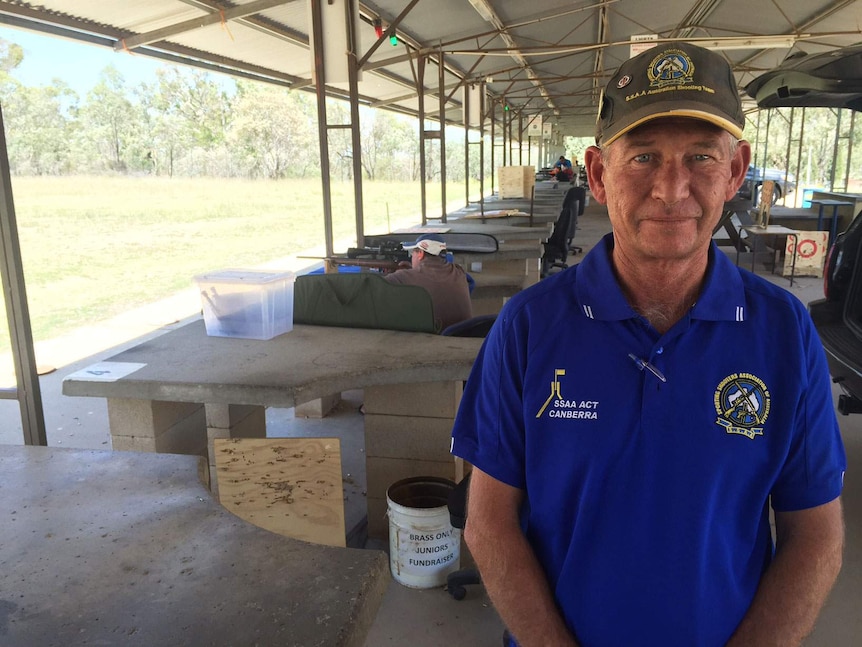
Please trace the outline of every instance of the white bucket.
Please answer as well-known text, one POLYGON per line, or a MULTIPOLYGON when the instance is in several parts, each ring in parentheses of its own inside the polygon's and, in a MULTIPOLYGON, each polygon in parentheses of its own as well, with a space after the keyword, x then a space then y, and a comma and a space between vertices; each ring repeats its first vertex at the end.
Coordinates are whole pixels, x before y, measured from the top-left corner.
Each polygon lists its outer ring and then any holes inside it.
POLYGON ((447 575, 460 567, 460 530, 451 527, 447 505, 448 495, 456 486, 451 480, 434 477, 413 477, 396 482, 387 490, 389 525, 390 567, 393 578, 407 587, 424 589, 445 585, 447 575))

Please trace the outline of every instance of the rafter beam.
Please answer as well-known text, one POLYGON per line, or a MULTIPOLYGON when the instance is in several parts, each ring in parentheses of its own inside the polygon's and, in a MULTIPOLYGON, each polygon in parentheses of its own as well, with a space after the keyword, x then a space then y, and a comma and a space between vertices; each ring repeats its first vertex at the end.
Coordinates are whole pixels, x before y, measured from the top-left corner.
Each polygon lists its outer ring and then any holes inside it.
POLYGON ((500 36, 509 48, 509 52, 512 57, 521 67, 551 109, 555 110, 553 101, 549 94, 540 81, 538 81, 538 76, 531 67, 525 58, 521 55, 519 46, 511 36, 506 27, 487 0, 469 0, 480 16, 495 27, 498 31, 500 36))
POLYGON ((114 49, 118 51, 131 50, 137 47, 159 41, 167 38, 215 24, 222 23, 256 14, 269 9, 296 1, 294 0, 256 0, 255 2, 211 13, 208 15, 192 19, 162 28, 120 40, 115 44, 114 49))

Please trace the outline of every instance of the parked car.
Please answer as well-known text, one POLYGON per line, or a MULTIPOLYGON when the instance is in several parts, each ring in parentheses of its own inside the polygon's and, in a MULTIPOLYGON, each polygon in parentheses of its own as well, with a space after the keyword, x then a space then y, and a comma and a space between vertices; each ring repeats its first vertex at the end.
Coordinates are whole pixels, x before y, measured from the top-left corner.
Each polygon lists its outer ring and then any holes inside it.
POLYGON ((748 200, 752 200, 753 204, 759 204, 759 197, 761 185, 764 180, 773 180, 775 184, 772 200, 772 204, 776 204, 782 197, 787 195, 796 188, 795 176, 788 174, 783 170, 771 168, 756 168, 750 165, 746 174, 746 179, 736 196, 748 200))
MULTIPOLYGON (((843 392, 838 401, 838 409, 841 414, 862 413, 862 212, 859 212, 845 231, 837 236, 828 253, 824 271, 824 298, 810 302, 808 307, 825 349, 833 381, 839 384, 843 392)), ((761 107, 821 107, 844 108, 862 111, 862 45, 855 45, 821 54, 793 56, 777 68, 758 77, 745 88, 761 107)))

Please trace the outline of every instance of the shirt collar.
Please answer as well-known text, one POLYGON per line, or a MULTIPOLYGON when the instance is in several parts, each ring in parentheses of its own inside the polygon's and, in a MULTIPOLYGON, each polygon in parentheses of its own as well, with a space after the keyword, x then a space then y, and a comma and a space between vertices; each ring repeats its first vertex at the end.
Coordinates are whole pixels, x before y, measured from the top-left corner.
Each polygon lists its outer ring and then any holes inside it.
MULTIPOLYGON (((610 321, 628 319, 637 316, 626 300, 618 283, 611 264, 611 256, 614 245, 613 234, 609 233, 587 254, 579 265, 576 278, 576 295, 584 314, 590 318, 610 321)), ((712 241, 709 251, 709 260, 704 288, 691 312, 693 318, 720 321, 741 321, 745 319, 745 292, 739 270, 722 251, 712 241)))

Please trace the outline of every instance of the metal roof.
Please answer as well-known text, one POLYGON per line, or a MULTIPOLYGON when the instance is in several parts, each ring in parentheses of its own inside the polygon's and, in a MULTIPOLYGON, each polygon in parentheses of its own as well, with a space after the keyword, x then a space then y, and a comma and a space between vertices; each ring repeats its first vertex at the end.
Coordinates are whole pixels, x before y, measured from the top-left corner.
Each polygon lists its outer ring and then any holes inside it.
MULTIPOLYGON (((687 39, 721 51, 734 66, 740 89, 793 52, 819 53, 862 41, 862 7, 857 0, 670 0, 659 3, 630 0, 567 2, 556 0, 383 0, 358 4, 357 58, 364 61, 358 91, 360 102, 412 114, 419 112, 418 58, 426 60, 422 85, 426 101, 433 99, 436 108, 442 84, 447 120, 462 121, 461 85, 482 83, 498 110, 505 104, 525 120, 539 114, 561 134, 592 135, 600 87, 620 63, 630 56, 631 38, 649 35, 658 39, 687 39), (372 23, 380 19, 384 31, 394 23, 399 45, 378 38, 372 23)), ((46 0, 39 2, 0 0, 0 23, 86 41, 135 54, 194 64, 291 88, 312 88, 312 59, 309 49, 309 0, 46 0)), ((330 96, 348 97, 348 84, 327 83, 330 96)), ((315 0, 324 5, 344 5, 345 0, 315 0)))

